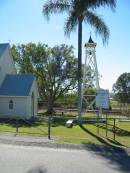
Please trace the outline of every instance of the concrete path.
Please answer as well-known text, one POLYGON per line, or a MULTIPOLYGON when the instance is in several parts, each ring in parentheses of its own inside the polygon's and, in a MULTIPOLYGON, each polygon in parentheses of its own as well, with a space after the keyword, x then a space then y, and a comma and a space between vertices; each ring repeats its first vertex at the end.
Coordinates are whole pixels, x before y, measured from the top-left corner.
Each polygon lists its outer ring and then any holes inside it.
POLYGON ((14 136, 12 133, 7 135, 0 135, 0 173, 105 173, 130 173, 130 150, 126 148, 118 148, 107 146, 99 146, 94 144, 86 145, 81 145, 61 144, 57 143, 54 139, 50 140, 44 137, 19 136, 14 136))
POLYGON ((130 155, 127 153, 123 151, 117 151, 111 148, 112 149, 104 148, 100 149, 93 145, 91 149, 81 150, 55 149, 43 147, 25 146, 20 146, 5 144, 0 144, 0 172, 3 173, 130 173, 130 155))

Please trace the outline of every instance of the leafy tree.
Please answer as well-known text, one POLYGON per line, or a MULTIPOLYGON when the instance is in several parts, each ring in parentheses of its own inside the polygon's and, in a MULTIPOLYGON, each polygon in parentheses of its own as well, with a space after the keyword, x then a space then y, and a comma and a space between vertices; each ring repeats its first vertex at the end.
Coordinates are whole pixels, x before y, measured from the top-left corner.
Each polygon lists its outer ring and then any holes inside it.
POLYGON ((81 80, 82 72, 82 26, 83 22, 90 24, 93 28, 94 27, 97 33, 102 36, 103 40, 104 44, 105 43, 108 41, 109 35, 109 30, 101 17, 96 14, 95 9, 102 6, 104 7, 107 6, 112 8, 113 9, 115 8, 116 4, 116 0, 49 0, 44 4, 43 9, 43 13, 46 18, 49 19, 50 15, 54 13, 62 13, 67 12, 68 16, 65 22, 65 27, 64 25, 65 33, 65 34, 69 35, 71 31, 75 30, 77 25, 78 25, 78 100, 78 111, 79 109, 78 115, 80 118, 81 114, 81 92, 82 78, 81 80))
POLYGON ((119 102, 124 103, 130 103, 130 73, 125 73, 121 74, 118 78, 116 82, 113 86, 113 88, 114 98, 118 100, 119 102))
MULTIPOLYGON (((34 57, 35 56, 34 54, 36 46, 36 45, 31 43, 26 45, 25 44, 21 44, 20 46, 20 44, 16 46, 17 45, 13 45, 11 48, 11 53, 15 63, 16 68, 18 73, 26 74, 27 73, 34 73, 34 69, 32 63, 31 64, 32 53, 34 57)), ((39 45, 38 45, 39 47, 41 46, 39 45)))
POLYGON ((12 46, 12 55, 16 63, 17 70, 21 73, 32 73, 36 74, 38 82, 40 95, 42 99, 44 99, 47 105, 48 114, 53 112, 53 106, 55 101, 62 95, 75 88, 76 88, 77 66, 77 60, 74 56, 73 52, 73 48, 72 46, 62 45, 51 48, 44 44, 40 44, 40 43, 37 45, 32 43, 28 43, 30 44, 24 45, 12 46))

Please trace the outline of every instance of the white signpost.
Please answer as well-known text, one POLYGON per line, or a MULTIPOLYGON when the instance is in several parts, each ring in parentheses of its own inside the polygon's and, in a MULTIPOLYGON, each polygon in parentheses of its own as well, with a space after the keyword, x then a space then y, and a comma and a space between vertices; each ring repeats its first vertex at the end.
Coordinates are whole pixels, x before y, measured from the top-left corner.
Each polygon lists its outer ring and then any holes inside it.
POLYGON ((105 109, 109 109, 109 90, 107 90, 99 89, 98 91, 97 89, 96 98, 96 107, 105 109))

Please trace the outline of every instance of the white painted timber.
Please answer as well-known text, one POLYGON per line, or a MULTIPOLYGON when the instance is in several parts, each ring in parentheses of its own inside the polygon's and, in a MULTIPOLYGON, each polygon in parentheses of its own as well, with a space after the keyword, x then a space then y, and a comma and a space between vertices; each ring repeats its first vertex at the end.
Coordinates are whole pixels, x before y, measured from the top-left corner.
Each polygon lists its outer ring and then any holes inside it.
POLYGON ((27 107, 27 97, 0 97, 0 117, 3 118, 16 118, 14 117, 19 118, 17 117, 22 118, 29 118, 30 115, 28 114, 27 107), (13 102, 13 109, 9 109, 9 101, 12 100, 13 102))
POLYGON ((16 74, 16 70, 11 56, 10 55, 9 49, 7 48, 2 55, 0 59, 0 87, 7 73, 8 74, 16 74))

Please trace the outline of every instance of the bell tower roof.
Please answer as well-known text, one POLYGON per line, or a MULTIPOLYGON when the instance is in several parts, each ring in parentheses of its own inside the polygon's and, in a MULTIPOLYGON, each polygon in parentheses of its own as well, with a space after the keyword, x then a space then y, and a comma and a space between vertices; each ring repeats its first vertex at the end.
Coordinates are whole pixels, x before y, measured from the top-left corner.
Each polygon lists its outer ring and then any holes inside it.
POLYGON ((91 34, 88 41, 88 43, 94 43, 91 37, 91 34))
POLYGON ((92 40, 91 35, 90 36, 88 41, 85 45, 85 47, 91 47, 95 48, 97 44, 92 40))

